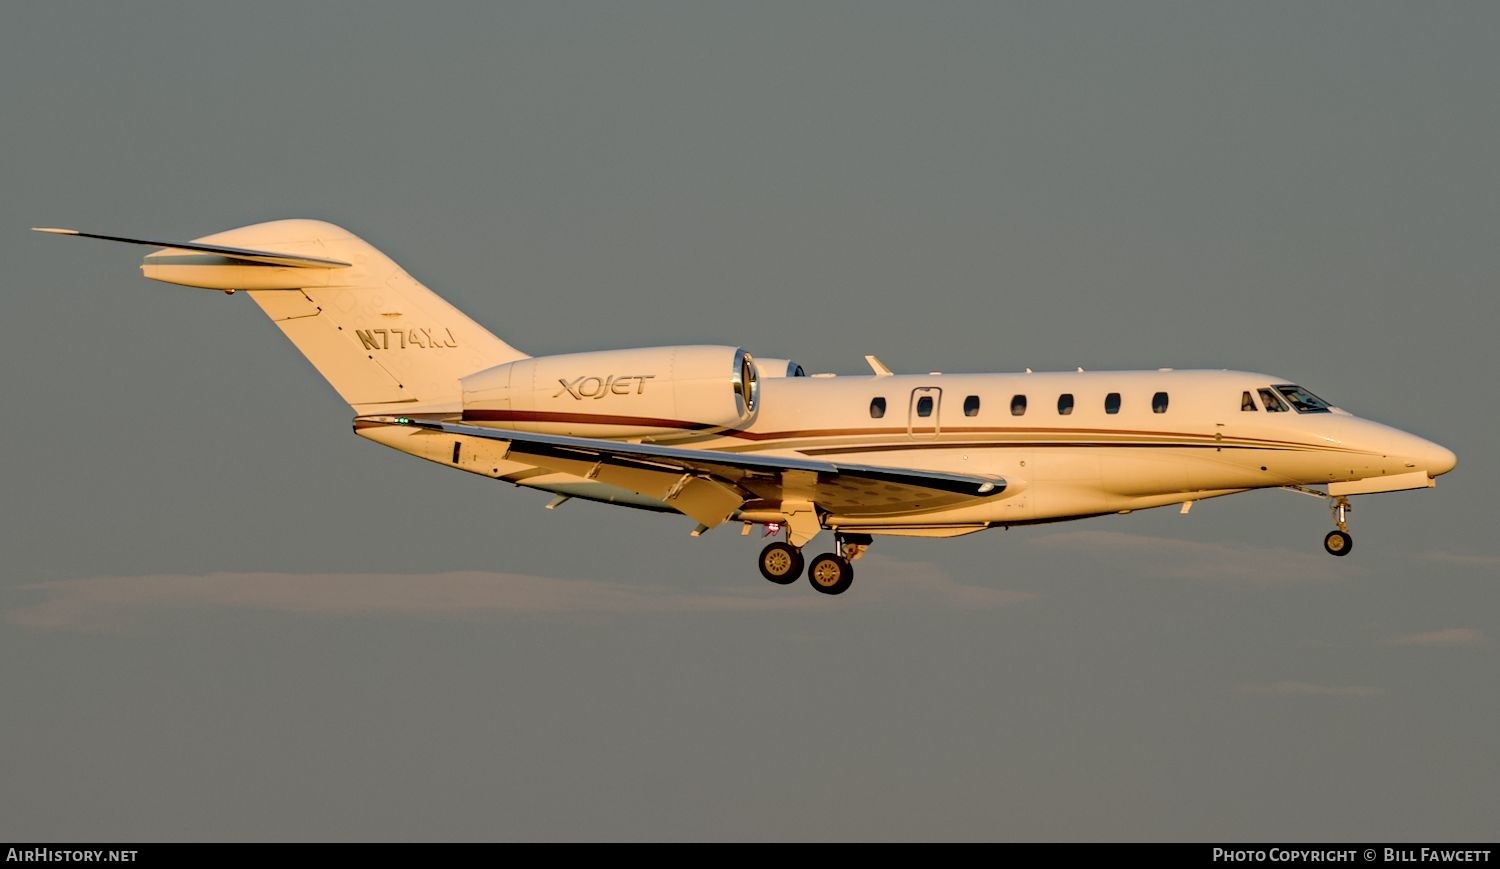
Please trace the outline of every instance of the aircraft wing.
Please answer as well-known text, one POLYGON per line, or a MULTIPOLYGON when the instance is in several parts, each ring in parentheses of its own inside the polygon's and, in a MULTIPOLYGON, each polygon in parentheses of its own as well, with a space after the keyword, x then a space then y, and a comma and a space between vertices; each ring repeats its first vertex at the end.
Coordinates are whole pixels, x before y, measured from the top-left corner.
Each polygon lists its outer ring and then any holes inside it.
POLYGON ((879 515, 928 511, 1000 495, 1007 488, 1004 478, 816 460, 802 457, 769 456, 512 431, 411 417, 367 417, 370 421, 414 427, 464 437, 507 442, 506 458, 616 486, 661 500, 708 527, 718 525, 747 503, 760 500, 776 505, 784 500, 807 501, 828 512, 844 515, 879 515))

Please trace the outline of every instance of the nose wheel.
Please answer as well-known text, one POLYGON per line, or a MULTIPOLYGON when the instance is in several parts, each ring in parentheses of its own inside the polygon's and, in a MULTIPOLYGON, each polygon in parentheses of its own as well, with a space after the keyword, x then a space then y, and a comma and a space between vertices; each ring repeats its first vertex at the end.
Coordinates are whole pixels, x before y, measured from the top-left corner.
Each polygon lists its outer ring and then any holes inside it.
POLYGON ((1344 531, 1337 530, 1329 532, 1325 537, 1324 544, 1325 551, 1334 556, 1346 556, 1352 551, 1353 543, 1352 535, 1344 531))
POLYGON ((1337 530, 1329 532, 1324 539, 1324 549, 1331 555, 1340 557, 1348 555, 1353 549, 1353 538, 1348 531, 1347 514, 1353 510, 1346 496, 1338 496, 1331 505, 1331 509, 1337 530))

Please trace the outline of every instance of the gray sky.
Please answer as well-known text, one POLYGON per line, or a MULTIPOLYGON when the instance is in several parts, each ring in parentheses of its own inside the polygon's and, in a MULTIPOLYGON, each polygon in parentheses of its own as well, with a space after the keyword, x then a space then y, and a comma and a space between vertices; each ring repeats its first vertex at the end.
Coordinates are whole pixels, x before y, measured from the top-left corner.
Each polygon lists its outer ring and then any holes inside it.
POLYGON ((0 26, 0 262, 6 408, 0 601, 0 837, 45 839, 554 838, 1493 839, 1500 810, 1500 545, 1493 532, 1497 233, 1500 228, 1500 7, 1483 3, 715 4, 345 4, 18 4, 0 26), (901 371, 1191 366, 1266 370, 1457 450, 1461 465, 1434 490, 1357 500, 1352 557, 1323 556, 1324 506, 1285 492, 1256 493, 1197 506, 942 542, 880 540, 845 598, 769 586, 753 568, 758 543, 724 530, 692 540, 691 521, 575 503, 549 513, 546 496, 436 469, 351 436, 348 409, 247 300, 142 281, 137 250, 26 233, 33 224, 179 239, 284 216, 345 224, 507 340, 532 353, 712 341, 853 374, 871 352, 901 371))

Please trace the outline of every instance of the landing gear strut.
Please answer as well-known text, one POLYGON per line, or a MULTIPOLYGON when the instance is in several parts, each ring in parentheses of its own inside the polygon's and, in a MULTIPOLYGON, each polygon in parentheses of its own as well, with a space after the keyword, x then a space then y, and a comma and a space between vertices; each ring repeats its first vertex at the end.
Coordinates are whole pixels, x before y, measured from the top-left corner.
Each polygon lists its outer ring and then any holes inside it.
POLYGON ((1324 549, 1331 555, 1342 557, 1348 555, 1353 549, 1353 539, 1348 531, 1347 514, 1353 510, 1346 496, 1337 496, 1331 506, 1333 517, 1338 529, 1327 534, 1324 540, 1324 549))
POLYGON ((838 533, 836 543, 838 554, 851 562, 856 561, 863 556, 873 542, 872 536, 867 534, 838 533))

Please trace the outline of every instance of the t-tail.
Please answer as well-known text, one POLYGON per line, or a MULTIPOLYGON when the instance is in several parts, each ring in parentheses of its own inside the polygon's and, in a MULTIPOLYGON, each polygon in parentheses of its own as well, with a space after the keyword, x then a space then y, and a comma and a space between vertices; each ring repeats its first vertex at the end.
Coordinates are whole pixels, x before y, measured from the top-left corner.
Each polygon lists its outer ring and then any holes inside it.
POLYGON ((461 409, 460 377, 501 363, 528 358, 439 297, 370 244, 339 226, 316 220, 296 219, 261 223, 182 242, 157 241, 40 227, 38 231, 162 247, 144 258, 141 271, 149 279, 198 288, 247 293, 357 414, 438 412, 461 409))

